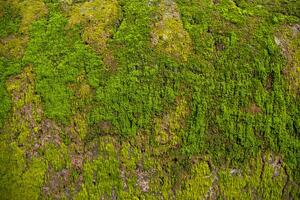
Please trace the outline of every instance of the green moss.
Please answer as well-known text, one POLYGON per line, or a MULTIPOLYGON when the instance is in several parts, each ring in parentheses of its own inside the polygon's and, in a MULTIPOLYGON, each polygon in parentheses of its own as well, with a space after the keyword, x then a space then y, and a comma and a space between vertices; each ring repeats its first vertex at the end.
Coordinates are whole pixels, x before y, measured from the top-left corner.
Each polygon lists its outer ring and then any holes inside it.
POLYGON ((33 24, 31 31, 31 38, 25 55, 23 59, 25 63, 32 63, 34 67, 34 71, 37 75, 36 80, 36 90, 41 97, 44 104, 45 112, 46 116, 52 118, 59 120, 63 123, 67 123, 72 112, 71 109, 70 100, 75 93, 69 89, 67 85, 76 82, 76 77, 85 72, 89 83, 93 86, 99 85, 99 77, 101 70, 101 60, 95 55, 81 42, 76 34, 66 31, 64 28, 67 22, 67 20, 57 13, 53 13, 48 21, 44 19, 33 24), (67 37, 66 34, 70 34, 71 37, 67 37), (59 74, 64 74, 63 76, 59 76, 59 74))
POLYGON ((0 194, 8 199, 75 199, 197 199, 201 198, 216 199, 299 199, 299 160, 300 142, 297 134, 300 129, 300 110, 298 90, 299 42, 299 29, 298 2, 294 1, 196 0, 165 1, 161 0, 76 1, 68 0, 15 0, 1 1, 0 16, 0 73, 0 194))
POLYGON ((185 183, 185 188, 184 186, 183 190, 177 192, 177 197, 181 199, 201 199, 205 198, 210 197, 209 190, 212 190, 213 186, 213 182, 216 177, 215 176, 214 172, 210 171, 209 167, 207 163, 208 162, 200 162, 192 168, 191 176, 189 178, 185 183))
POLYGON ((51 166, 54 170, 59 171, 65 168, 69 167, 70 159, 68 154, 68 150, 66 146, 62 144, 58 147, 50 143, 45 146, 44 155, 47 162, 49 166, 51 166))
POLYGON ((18 10, 13 7, 11 3, 7 2, 2 0, 1 2, 0 0, 0 38, 7 36, 13 33, 17 33, 18 30, 20 25, 20 15, 18 12, 18 10))
POLYGON ((20 10, 20 12, 22 19, 20 25, 20 27, 19 32, 23 33, 27 33, 31 24, 36 20, 48 14, 48 12, 47 8, 45 4, 42 0, 24 0, 26 1, 13 0, 13 2, 14 6, 20 10))
POLYGON ((120 179, 119 162, 117 158, 117 153, 115 149, 115 143, 113 138, 109 137, 102 137, 99 141, 98 158, 90 162, 84 163, 83 175, 84 181, 80 192, 77 198, 81 199, 88 196, 89 199, 108 198, 113 198, 114 196, 118 196, 119 189, 121 185, 120 184, 120 179))
POLYGON ((162 1, 159 7, 159 14, 161 15, 161 19, 153 25, 152 29, 151 36, 152 45, 158 49, 161 53, 165 53, 178 59, 182 59, 187 61, 188 57, 191 52, 191 48, 192 42, 190 38, 188 33, 185 31, 180 18, 180 14, 177 7, 176 3, 173 2, 169 3, 162 1))
POLYGON ((121 17, 120 12, 120 8, 116 0, 112 1, 102 1, 96 0, 98 1, 87 2, 76 4, 73 6, 69 14, 70 15, 69 20, 69 26, 73 26, 77 24, 82 24, 84 28, 84 31, 82 35, 83 40, 86 42, 99 52, 103 53, 106 49, 107 44, 107 40, 112 36, 117 23, 119 23, 120 17, 121 17))
POLYGON ((16 143, 5 144, 5 147, 3 143, 1 145, 1 184, 1 194, 5 194, 2 199, 38 199, 40 192, 42 186, 44 182, 44 177, 47 167, 46 163, 42 159, 38 158, 33 158, 30 162, 26 162, 24 156, 24 152, 18 147, 16 143))

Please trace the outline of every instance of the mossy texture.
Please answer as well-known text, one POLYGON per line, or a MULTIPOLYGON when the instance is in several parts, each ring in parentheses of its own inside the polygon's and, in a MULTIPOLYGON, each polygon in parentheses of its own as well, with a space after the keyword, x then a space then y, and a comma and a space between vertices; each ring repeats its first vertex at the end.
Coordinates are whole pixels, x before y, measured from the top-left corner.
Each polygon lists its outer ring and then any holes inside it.
POLYGON ((128 0, 0 0, 0 199, 114 199, 177 199, 181 200, 216 199, 300 199, 300 142, 299 138, 300 128, 300 3, 294 0, 128 0))

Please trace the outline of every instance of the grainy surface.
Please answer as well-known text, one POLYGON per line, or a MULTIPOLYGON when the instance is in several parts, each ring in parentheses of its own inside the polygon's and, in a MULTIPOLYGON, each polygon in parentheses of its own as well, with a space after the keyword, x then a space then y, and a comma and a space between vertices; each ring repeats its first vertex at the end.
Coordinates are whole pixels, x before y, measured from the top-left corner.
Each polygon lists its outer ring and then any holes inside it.
POLYGON ((86 0, 0 0, 0 199, 147 199, 300 199, 300 38, 300 1, 293 0, 86 0))

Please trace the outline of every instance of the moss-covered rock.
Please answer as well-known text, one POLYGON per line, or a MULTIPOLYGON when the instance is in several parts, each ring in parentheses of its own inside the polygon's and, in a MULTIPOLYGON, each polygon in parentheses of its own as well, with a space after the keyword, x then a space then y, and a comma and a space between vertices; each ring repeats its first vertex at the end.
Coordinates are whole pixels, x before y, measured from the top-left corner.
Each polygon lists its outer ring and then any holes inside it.
POLYGON ((275 42, 279 47, 280 48, 282 53, 285 57, 287 61, 286 65, 284 69, 284 73, 289 83, 289 88, 293 93, 297 93, 297 91, 300 85, 300 52, 299 48, 300 44, 300 26, 299 24, 295 24, 291 26, 287 25, 284 25, 278 28, 274 37, 275 42))
POLYGON ((216 172, 211 171, 207 162, 203 161, 202 161, 193 166, 190 177, 189 178, 184 184, 185 186, 182 190, 177 192, 177 197, 180 199, 206 199, 204 198, 212 199, 216 198, 216 194, 214 194, 212 190, 215 189, 214 184, 217 179, 216 172))
POLYGON ((28 33, 29 28, 33 21, 35 21, 40 18, 45 16, 48 14, 48 10, 46 5, 45 5, 44 1, 40 0, 13 0, 12 3, 16 8, 20 10, 21 20, 21 22, 19 32, 24 34, 28 33))
POLYGON ((151 41, 153 46, 158 49, 161 53, 165 53, 178 59, 187 60, 190 53, 192 49, 192 42, 188 33, 184 28, 181 20, 179 11, 175 1, 171 0, 166 1, 162 0, 159 6, 159 12, 158 21, 153 25, 151 35, 151 41))
POLYGON ((0 198, 5 199, 206 199, 299 199, 300 184, 299 159, 300 148, 299 135, 300 130, 299 77, 299 1, 270 0, 93 0, 0 0, 0 198))
MULTIPOLYGON (((68 27, 72 27, 75 25, 81 25, 85 28, 82 34, 82 39, 88 44, 94 48, 98 52, 103 54, 104 60, 108 60, 112 56, 110 51, 107 48, 107 42, 113 35, 116 29, 119 25, 122 16, 121 13, 121 9, 117 0, 109 1, 106 0, 104 1, 97 0, 95 1, 80 3, 75 3, 74 2, 68 13, 69 19, 68 27)), ((109 65, 109 62, 106 63, 109 65)))

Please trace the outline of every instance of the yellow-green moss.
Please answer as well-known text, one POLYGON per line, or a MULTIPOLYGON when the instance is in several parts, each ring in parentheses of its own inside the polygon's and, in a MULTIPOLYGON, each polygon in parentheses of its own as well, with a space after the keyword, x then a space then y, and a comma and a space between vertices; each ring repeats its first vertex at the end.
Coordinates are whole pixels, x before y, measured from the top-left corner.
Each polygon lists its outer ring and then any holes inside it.
POLYGON ((47 166, 43 159, 34 157, 30 160, 25 160, 25 152, 19 148, 17 143, 13 142, 9 144, 9 141, 3 141, 1 137, 1 141, 6 142, 5 144, 1 142, 0 145, 1 153, 0 151, 1 174, 1 184, 0 188, 1 194, 1 198, 5 200, 33 199, 38 199, 40 192, 42 186, 44 182, 44 176, 47 169, 47 166))
POLYGON ((276 199, 281 196, 284 189, 285 185, 288 180, 284 168, 284 164, 281 157, 270 153, 266 153, 261 156, 261 153, 255 160, 254 158, 250 160, 244 169, 222 169, 218 174, 220 178, 219 182, 220 186, 220 191, 226 198, 231 199, 255 199, 259 198, 272 199, 276 199))
POLYGON ((18 30, 22 33, 28 33, 29 28, 32 22, 40 18, 41 17, 45 16, 48 14, 48 10, 46 5, 45 4, 42 0, 13 0, 12 3, 14 6, 15 7, 20 10, 20 14, 22 19, 21 21, 20 30, 18 30))
MULTIPOLYGON (((20 58, 23 56, 28 40, 28 32, 31 24, 36 20, 48 14, 48 11, 46 6, 42 0, 14 0, 7 2, 0 2, 1 8, 8 9, 4 5, 8 5, 12 8, 14 12, 18 13, 18 15, 21 19, 18 25, 18 34, 13 35, 11 34, 4 38, 0 39, 0 56, 3 56, 11 58, 20 58)), ((4 11, 0 11, 1 14, 4 11)), ((9 16, 12 17, 14 16, 9 16)))
POLYGON ((188 34, 184 29, 176 3, 172 1, 166 1, 162 0, 159 7, 159 12, 161 16, 161 19, 153 25, 152 29, 151 36, 152 45, 158 49, 161 53, 165 53, 178 59, 182 59, 186 61, 192 49, 192 43, 191 39, 188 34))
POLYGON ((11 199, 17 199, 15 200, 24 199, 30 199, 35 200, 39 199, 40 195, 40 192, 44 182, 44 177, 47 170, 47 165, 44 161, 43 158, 33 158, 28 167, 21 176, 20 180, 16 182, 17 187, 11 199))
POLYGON ((8 121, 6 125, 7 131, 18 136, 18 142, 21 144, 26 146, 26 148, 30 148, 33 139, 32 135, 37 132, 38 126, 42 116, 41 106, 41 101, 39 96, 35 95, 34 75, 32 72, 32 67, 30 66, 25 68, 21 74, 10 78, 7 82, 6 86, 8 91, 11 95, 12 101, 12 111, 11 117, 8 121))
POLYGON ((179 199, 187 199, 185 200, 194 199, 204 199, 208 197, 210 189, 214 187, 212 185, 216 175, 215 173, 211 171, 206 161, 202 161, 193 166, 190 178, 185 182, 185 188, 177 193, 178 200, 179 199))
POLYGON ((28 37, 17 37, 13 35, 11 35, 5 38, 1 39, 0 40, 0 56, 2 56, 12 58, 20 58, 23 56, 24 52, 28 39, 28 37))
POLYGON ((278 45, 287 61, 286 65, 284 69, 284 73, 289 83, 289 88, 293 93, 297 93, 297 91, 300 87, 300 47, 299 49, 300 43, 300 25, 298 24, 294 24, 296 25, 290 26, 285 25, 280 27, 279 27, 275 35, 274 39, 276 44, 278 45))
POLYGON ((83 25, 84 29, 82 36, 83 40, 93 47, 97 51, 103 53, 106 49, 107 45, 107 41, 112 35, 115 27, 119 19, 120 21, 121 13, 120 8, 116 0, 96 0, 93 1, 75 4, 74 5, 69 14, 69 22, 68 26, 72 27, 77 24, 83 25))
POLYGON ((74 122, 76 126, 76 130, 81 140, 85 140, 84 139, 87 133, 88 129, 88 127, 85 114, 84 113, 82 114, 77 114, 74 118, 74 122))
POLYGON ((176 105, 175 109, 165 114, 162 118, 158 118, 154 119, 154 133, 155 141, 157 145, 157 148, 155 148, 155 152, 158 154, 164 153, 170 149, 180 145, 180 139, 183 129, 184 131, 186 117, 188 116, 189 110, 187 102, 185 99, 178 99, 176 103, 176 105))
POLYGON ((56 145, 50 143, 45 146, 45 158, 49 166, 51 166, 55 171, 59 171, 63 169, 63 168, 67 168, 70 167, 70 160, 67 147, 63 143, 59 146, 54 146, 56 145))
POLYGON ((120 180, 119 163, 117 155, 116 146, 116 142, 114 138, 109 136, 107 137, 103 137, 99 138, 98 155, 97 159, 90 162, 85 162, 83 170, 83 184, 80 191, 77 196, 77 199, 89 197, 87 198, 91 199, 97 199, 102 198, 107 199, 118 194, 120 187, 120 180))

